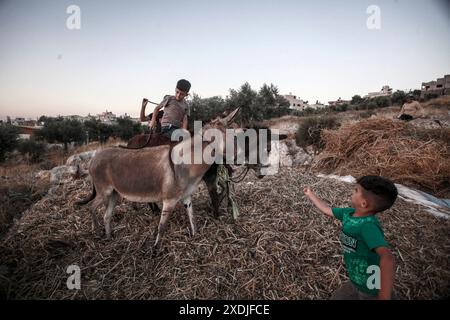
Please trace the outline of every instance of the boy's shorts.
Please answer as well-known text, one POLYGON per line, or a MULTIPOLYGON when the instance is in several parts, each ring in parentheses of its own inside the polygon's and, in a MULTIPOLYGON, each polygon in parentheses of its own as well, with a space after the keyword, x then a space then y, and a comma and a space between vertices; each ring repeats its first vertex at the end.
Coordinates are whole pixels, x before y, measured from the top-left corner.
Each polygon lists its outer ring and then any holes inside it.
POLYGON ((377 296, 370 295, 359 290, 351 281, 347 281, 332 294, 331 300, 376 300, 377 296))
POLYGON ((180 129, 179 127, 172 125, 162 125, 161 134, 165 136, 170 139, 171 139, 172 134, 175 130, 180 129))

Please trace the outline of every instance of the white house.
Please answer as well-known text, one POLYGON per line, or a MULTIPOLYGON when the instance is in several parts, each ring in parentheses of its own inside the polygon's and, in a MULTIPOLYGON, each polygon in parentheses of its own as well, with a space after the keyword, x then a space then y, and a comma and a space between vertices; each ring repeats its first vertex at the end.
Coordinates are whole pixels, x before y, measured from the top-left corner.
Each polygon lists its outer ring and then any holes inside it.
POLYGON ((368 94, 364 96, 364 98, 368 98, 370 99, 378 97, 383 97, 383 96, 387 97, 391 95, 392 95, 392 88, 391 88, 387 85, 386 85, 382 87, 381 91, 377 92, 373 92, 369 93, 368 94))
POLYGON ((291 93, 287 94, 289 95, 283 95, 284 98, 289 101, 289 105, 290 109, 293 109, 301 111, 305 108, 307 107, 307 105, 308 101, 304 101, 291 93))

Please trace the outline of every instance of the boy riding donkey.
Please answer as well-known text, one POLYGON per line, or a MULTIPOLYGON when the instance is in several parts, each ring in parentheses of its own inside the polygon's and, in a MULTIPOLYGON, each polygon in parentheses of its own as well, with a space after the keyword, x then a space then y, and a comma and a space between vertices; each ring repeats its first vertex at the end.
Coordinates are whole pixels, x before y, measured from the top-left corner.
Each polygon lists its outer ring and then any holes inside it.
MULTIPOLYGON (((175 145, 179 141, 172 141, 171 136, 174 131, 178 129, 188 129, 188 106, 185 100, 191 87, 190 82, 184 79, 180 79, 177 83, 174 96, 166 95, 161 103, 155 107, 154 112, 145 117, 145 110, 148 100, 144 98, 142 104, 140 115, 141 122, 149 121, 150 134, 146 135, 139 135, 132 138, 128 143, 127 147, 135 149, 146 147, 151 147, 168 144, 175 145)), ((233 170, 229 164, 221 165, 214 164, 208 171, 203 178, 207 186, 210 195, 215 217, 219 215, 219 205, 226 196, 230 200, 229 182, 227 179, 232 176, 233 170), (218 192, 217 185, 220 185, 222 192, 218 192), (227 181, 224 181, 224 175, 227 181)), ((153 211, 158 211, 157 204, 152 204, 153 211)), ((236 209, 233 208, 234 217, 236 214, 236 209)))
POLYGON ((148 100, 144 98, 142 104, 140 115, 140 121, 150 121, 149 125, 151 132, 161 132, 161 134, 170 139, 171 135, 174 130, 182 128, 188 130, 188 121, 187 114, 188 106, 184 98, 188 95, 191 86, 190 82, 184 79, 180 79, 177 83, 174 96, 167 95, 160 104, 156 106, 153 113, 146 117, 145 114, 145 110, 148 100), (164 113, 159 111, 164 108, 164 113), (159 125, 161 129, 159 130, 159 125))

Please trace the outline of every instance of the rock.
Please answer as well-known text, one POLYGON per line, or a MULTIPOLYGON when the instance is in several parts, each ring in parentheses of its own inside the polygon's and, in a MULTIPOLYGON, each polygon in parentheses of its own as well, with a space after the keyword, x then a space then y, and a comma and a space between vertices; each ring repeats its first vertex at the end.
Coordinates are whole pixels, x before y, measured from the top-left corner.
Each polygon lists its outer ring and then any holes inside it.
POLYGON ((96 152, 96 150, 92 150, 94 151, 89 151, 74 155, 71 156, 67 159, 66 164, 68 166, 73 166, 80 165, 87 166, 87 163, 95 156, 96 152))
POLYGON ((64 150, 62 149, 64 149, 64 145, 62 144, 46 144, 46 147, 48 151, 64 150))
POLYGON ((51 161, 45 160, 39 164, 39 168, 46 171, 49 170, 50 170, 55 166, 51 161))
POLYGON ((297 146, 294 139, 288 139, 280 142, 279 152, 280 154, 280 166, 304 165, 311 163, 313 157, 302 149, 302 148, 297 146))
POLYGON ((43 170, 33 173, 33 178, 36 179, 45 180, 50 178, 51 174, 51 170, 43 170))
POLYGON ((78 166, 66 166, 62 165, 64 166, 59 166, 52 169, 50 175, 50 182, 53 184, 60 184, 73 180, 74 177, 78 174, 79 170, 78 166))
POLYGON ((301 148, 297 146, 295 140, 291 139, 288 139, 277 142, 272 142, 271 151, 269 155, 269 161, 270 167, 265 170, 265 174, 269 175, 276 174, 280 166, 290 167, 300 165, 307 165, 311 163, 313 159, 311 155, 307 153, 301 148))
POLYGON ((93 151, 89 151, 74 155, 71 156, 67 159, 66 164, 68 166, 75 166, 79 169, 78 170, 74 177, 75 179, 89 175, 88 174, 88 169, 90 161, 95 155, 97 150, 91 150, 93 151))

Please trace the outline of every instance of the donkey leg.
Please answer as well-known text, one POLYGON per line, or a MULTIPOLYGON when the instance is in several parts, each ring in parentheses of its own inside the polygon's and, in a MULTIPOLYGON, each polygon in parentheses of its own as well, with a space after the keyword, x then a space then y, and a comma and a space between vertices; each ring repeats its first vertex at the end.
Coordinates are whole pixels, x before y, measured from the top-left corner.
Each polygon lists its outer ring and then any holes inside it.
POLYGON ((217 188, 217 187, 214 182, 213 185, 209 184, 207 184, 207 186, 209 194, 211 200, 211 204, 213 212, 214 217, 217 218, 218 218, 220 214, 219 210, 221 201, 221 197, 219 195, 217 188))
POLYGON ((196 232, 195 222, 192 205, 191 196, 189 196, 184 199, 183 198, 183 203, 189 218, 191 229, 191 235, 194 236, 196 232))
POLYGON ((163 235, 167 227, 167 221, 175 206, 178 200, 170 199, 172 200, 164 200, 163 203, 163 207, 160 220, 158 227, 158 231, 154 246, 156 248, 160 242, 161 238, 163 235))
POLYGON ((161 211, 157 203, 152 202, 150 203, 149 204, 149 205, 154 215, 155 214, 159 214, 161 211))
POLYGON ((111 219, 114 208, 116 204, 117 198, 117 193, 113 190, 108 199, 107 208, 105 212, 104 218, 104 222, 106 234, 106 238, 109 240, 111 237, 111 219))
POLYGON ((211 201, 213 212, 214 217, 219 217, 219 210, 221 199, 219 198, 219 194, 217 188, 216 182, 217 174, 217 165, 213 165, 206 173, 203 177, 203 181, 204 180, 208 190, 211 201))
POLYGON ((90 210, 91 214, 92 222, 92 231, 98 233, 100 230, 100 226, 96 213, 97 209, 102 202, 102 198, 99 196, 97 196, 92 203, 90 210))

